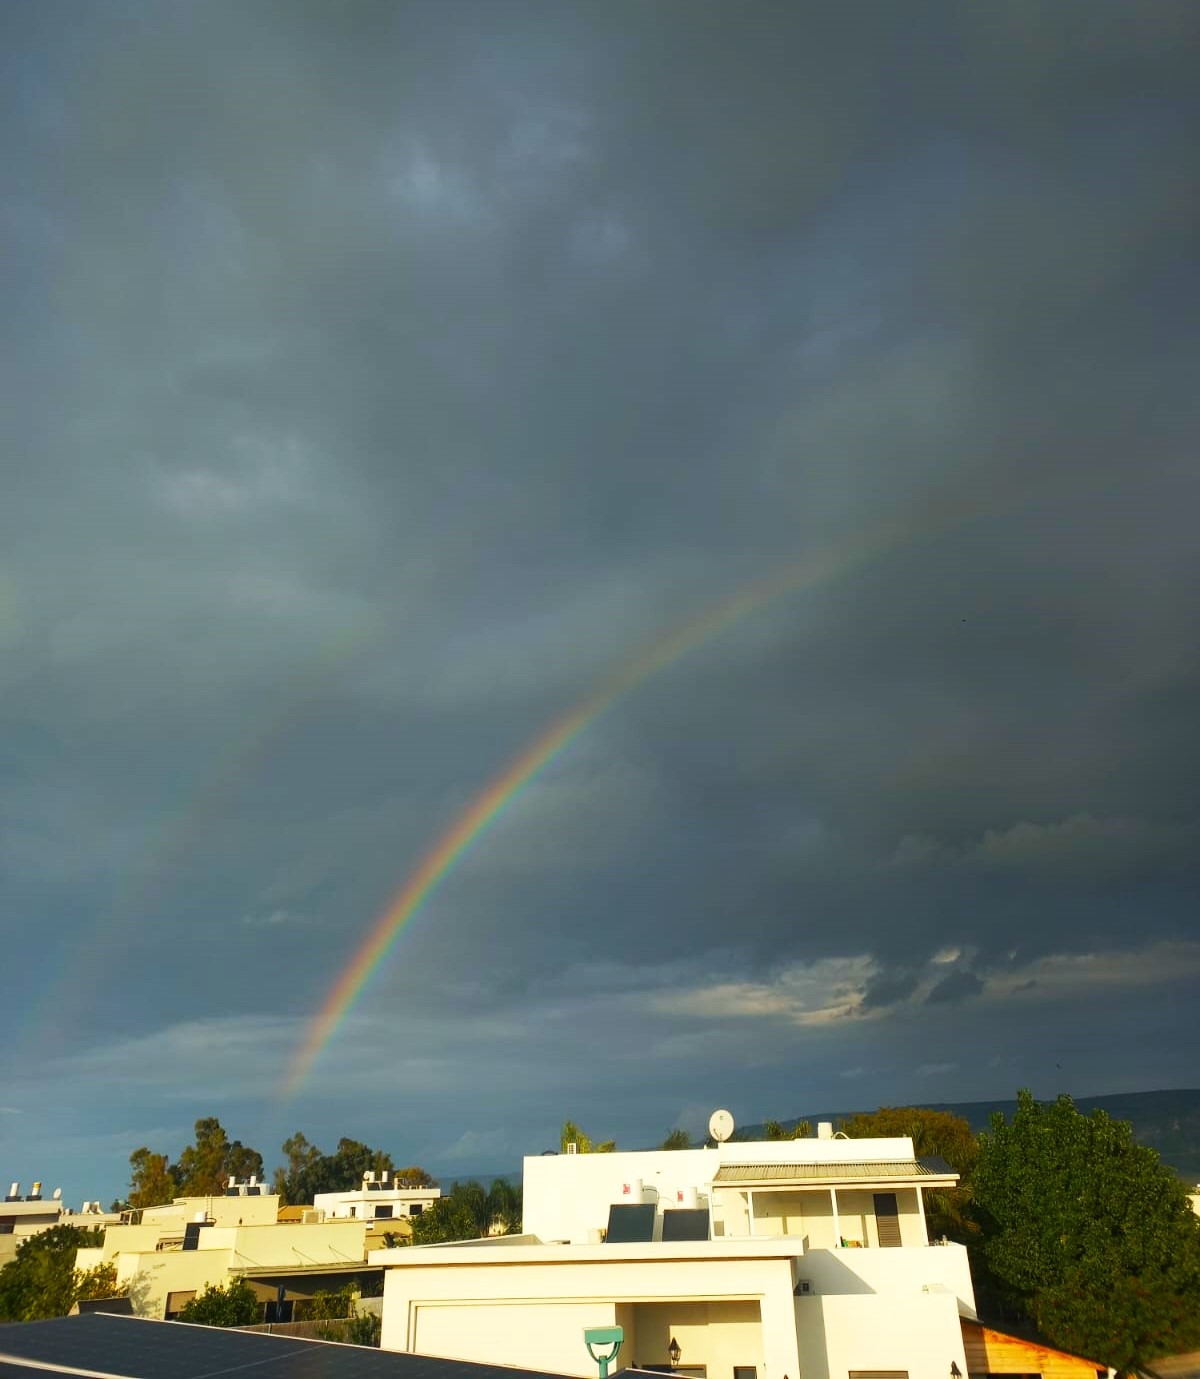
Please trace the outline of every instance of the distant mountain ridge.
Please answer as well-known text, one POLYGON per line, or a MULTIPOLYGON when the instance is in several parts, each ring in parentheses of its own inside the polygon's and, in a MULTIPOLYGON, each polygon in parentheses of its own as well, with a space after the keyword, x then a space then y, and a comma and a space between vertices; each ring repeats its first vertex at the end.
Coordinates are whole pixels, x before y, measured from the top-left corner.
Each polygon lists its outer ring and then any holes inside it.
MULTIPOLYGON (((1157 1151, 1162 1161, 1191 1184, 1200 1181, 1200 1089, 1173 1089, 1092 1097, 1073 1096, 1076 1107, 1086 1115, 1095 1109, 1104 1110, 1112 1119, 1131 1122, 1136 1141, 1157 1151)), ((987 1130, 992 1114, 999 1112, 1009 1118, 1016 1111, 1017 1101, 1008 1100, 946 1103, 922 1102, 912 1104, 961 1116, 977 1131, 987 1130)), ((779 1122, 787 1129, 793 1129, 801 1120, 808 1120, 816 1131, 817 1121, 831 1121, 835 1124, 863 1111, 874 1111, 876 1107, 864 1107, 857 1110, 826 1111, 808 1114, 779 1122)), ((737 1127, 733 1139, 751 1140, 764 1137, 765 1125, 760 1123, 737 1127)))

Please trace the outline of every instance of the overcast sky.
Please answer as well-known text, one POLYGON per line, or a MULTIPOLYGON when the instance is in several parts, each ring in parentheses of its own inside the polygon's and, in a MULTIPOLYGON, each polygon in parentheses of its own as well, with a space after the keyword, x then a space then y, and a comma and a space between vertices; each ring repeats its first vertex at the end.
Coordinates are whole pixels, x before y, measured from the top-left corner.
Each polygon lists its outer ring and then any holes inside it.
POLYGON ((1195 1085, 1200 1025, 1200 386, 1200 11, 1193 3, 1083 4, 308 3, 36 2, 0 15, 0 349, 0 1173, 62 1185, 69 1201, 124 1191, 132 1148, 178 1152, 207 1113, 267 1156, 297 1127, 327 1150, 344 1134, 442 1170, 508 1167, 555 1142, 564 1117, 637 1148, 727 1105, 741 1121, 840 1107, 1195 1085), (412 870, 496 773, 621 666, 763 578, 773 591, 619 696, 505 806, 405 929, 296 1095, 283 1095, 285 1073, 334 981, 412 870))

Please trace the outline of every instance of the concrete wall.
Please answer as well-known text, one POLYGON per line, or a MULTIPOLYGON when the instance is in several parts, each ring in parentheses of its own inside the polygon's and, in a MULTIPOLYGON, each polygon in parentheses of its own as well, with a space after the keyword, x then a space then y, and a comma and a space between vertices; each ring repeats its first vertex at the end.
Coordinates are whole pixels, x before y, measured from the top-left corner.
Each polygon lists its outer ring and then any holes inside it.
POLYGON ((442 1195, 439 1187, 401 1189, 388 1187, 372 1191, 366 1188, 342 1192, 319 1193, 314 1196, 313 1206, 324 1211, 330 1217, 374 1220, 377 1206, 392 1206, 392 1218, 378 1218, 396 1220, 409 1218, 415 1205, 423 1211, 442 1195))
POLYGON ((106 1260, 115 1261, 122 1291, 129 1291, 137 1315, 159 1318, 164 1316, 168 1292, 197 1291, 210 1284, 225 1284, 231 1275, 249 1268, 311 1268, 317 1273, 321 1266, 366 1260, 366 1222, 343 1220, 309 1225, 211 1226, 200 1232, 200 1248, 192 1251, 156 1249, 162 1225, 110 1227, 103 1248, 80 1252, 81 1268, 106 1260))
POLYGON ((670 1340, 675 1339, 680 1347, 680 1366, 705 1365, 708 1379, 732 1379, 734 1366, 754 1366, 762 1376, 764 1364, 763 1331, 758 1301, 714 1302, 634 1303, 619 1309, 628 1316, 628 1324, 619 1318, 617 1323, 625 1325, 626 1337, 621 1359, 631 1365, 668 1365, 670 1340))
POLYGON ((135 1315, 159 1319, 164 1318, 168 1293, 183 1291, 201 1291, 206 1285, 226 1284, 229 1275, 230 1251, 180 1251, 122 1254, 115 1258, 119 1291, 129 1293, 135 1315))
POLYGON ((930 1292, 951 1296, 964 1316, 975 1318, 975 1301, 966 1248, 955 1244, 945 1246, 924 1246, 909 1248, 810 1251, 797 1261, 797 1276, 809 1281, 815 1293, 824 1296, 848 1295, 852 1296, 872 1295, 915 1301, 930 1292))
POLYGON ((675 1333, 684 1351, 684 1363, 708 1363, 700 1357, 711 1353, 713 1364, 728 1365, 754 1363, 776 1378, 798 1375, 799 1359, 794 1331, 792 1259, 788 1256, 631 1259, 540 1257, 554 1252, 517 1247, 492 1254, 496 1262, 481 1262, 479 1249, 455 1262, 422 1265, 420 1250, 404 1251, 407 1261, 385 1270, 382 1347, 551 1370, 593 1379, 596 1371, 581 1341, 583 1327, 619 1324, 630 1328, 621 1364, 662 1362, 663 1328, 676 1325, 686 1334, 675 1333))
POLYGON ((947 1379, 953 1362, 964 1376, 968 1374, 956 1299, 948 1292, 902 1297, 868 1294, 799 1298, 795 1299, 795 1320, 803 1379, 844 1379, 851 1370, 906 1371, 910 1379, 947 1379))
POLYGON ((763 1330, 757 1301, 719 1302, 619 1303, 602 1301, 544 1303, 536 1301, 471 1304, 422 1304, 416 1310, 415 1349, 420 1353, 467 1359, 464 1349, 472 1350, 470 1358, 510 1364, 528 1363, 532 1367, 593 1379, 597 1368, 588 1355, 581 1334, 586 1327, 620 1325, 626 1333, 616 1368, 649 1364, 668 1364, 670 1339, 679 1341, 682 1366, 706 1365, 709 1379, 732 1379, 734 1365, 754 1365, 762 1375, 764 1366, 763 1330))
MULTIPOLYGON (((366 1257, 365 1247, 367 1223, 343 1218, 310 1225, 301 1224, 243 1227, 230 1230, 226 1239, 237 1267, 294 1267, 298 1265, 330 1264, 363 1261, 366 1257)), ((225 1243, 226 1232, 212 1228, 213 1246, 218 1248, 225 1243)), ((207 1232, 201 1232, 202 1242, 207 1232)))
POLYGON ((172 1203, 142 1209, 142 1225, 160 1223, 178 1230, 199 1215, 217 1225, 260 1224, 274 1224, 278 1218, 279 1196, 272 1194, 253 1197, 244 1196, 230 1197, 221 1196, 178 1198, 172 1203))

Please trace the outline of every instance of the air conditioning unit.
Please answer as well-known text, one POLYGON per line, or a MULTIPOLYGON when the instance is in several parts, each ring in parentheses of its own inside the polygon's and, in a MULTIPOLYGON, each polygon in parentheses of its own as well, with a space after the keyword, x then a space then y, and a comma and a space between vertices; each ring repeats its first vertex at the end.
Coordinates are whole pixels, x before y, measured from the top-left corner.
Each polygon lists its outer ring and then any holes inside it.
POLYGON ((304 1210, 301 1215, 301 1224, 321 1224, 324 1218, 324 1210, 313 1208, 304 1210))

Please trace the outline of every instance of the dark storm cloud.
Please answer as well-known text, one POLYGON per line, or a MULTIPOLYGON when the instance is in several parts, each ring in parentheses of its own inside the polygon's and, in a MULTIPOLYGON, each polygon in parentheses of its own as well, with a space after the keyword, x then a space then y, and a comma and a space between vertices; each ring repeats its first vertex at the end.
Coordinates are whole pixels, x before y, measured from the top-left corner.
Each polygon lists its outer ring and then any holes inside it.
MULTIPOLYGON (((140 1063, 159 1035, 206 1089, 221 1085, 205 1042, 267 1078, 400 881, 489 778, 621 659, 762 573, 828 547, 831 576, 774 600, 620 699, 510 804, 417 917, 363 1002, 358 1040, 428 1047, 436 1071, 465 1050, 445 1013, 465 1004, 551 1091, 520 1104, 552 1128, 555 1099, 599 1074, 555 1013, 585 990, 623 1010, 631 1068, 669 1062, 682 1106, 709 1099, 705 1069, 738 1067, 753 1115, 801 1041, 819 1044, 829 1092, 893 1095, 904 1068, 874 1056, 881 1028, 922 1078, 1003 1092, 1038 1063, 1020 1002, 1066 1000, 1086 1024, 1089 990, 1124 1012, 1191 967, 1198 876, 1197 437, 1198 17, 1190 5, 798 8, 701 5, 128 5, 11 10, 0 46, 7 338, 0 410, 0 850, 6 930, 52 934, 67 958, 4 1015, 19 1045, 54 1048, 65 1080, 140 1063), (964 997, 978 1026, 970 1047, 938 1048, 964 997)), ((1077 1054, 1084 1080, 1121 1060, 1103 1040, 1077 1054)), ((648 1118, 653 1093, 628 1075, 629 1126, 648 1118)), ((454 1141, 432 1072, 419 1094, 454 1141)))
POLYGON ((984 990, 984 984, 972 971, 960 970, 952 973, 936 984, 925 998, 927 1004, 934 1004, 961 1001, 968 998, 977 996, 984 990))

